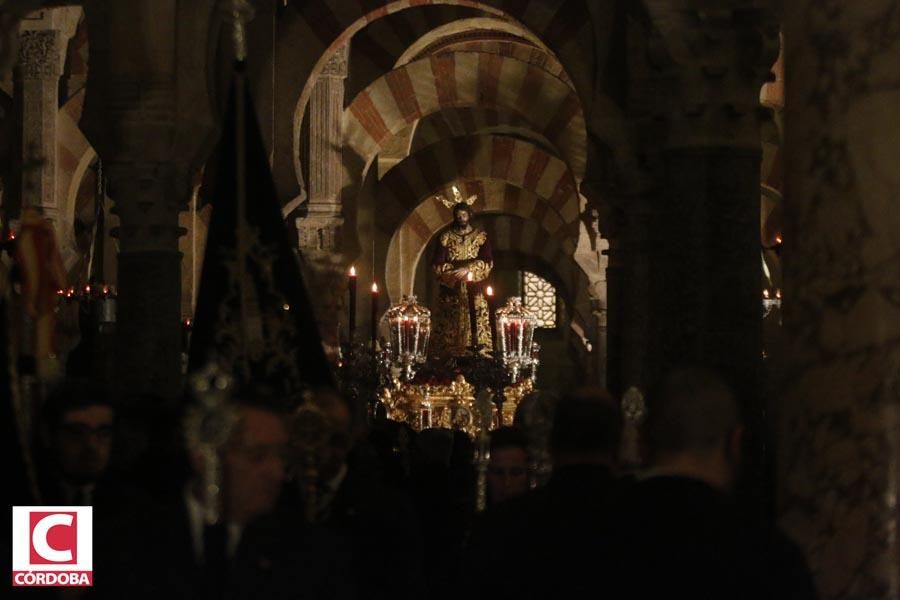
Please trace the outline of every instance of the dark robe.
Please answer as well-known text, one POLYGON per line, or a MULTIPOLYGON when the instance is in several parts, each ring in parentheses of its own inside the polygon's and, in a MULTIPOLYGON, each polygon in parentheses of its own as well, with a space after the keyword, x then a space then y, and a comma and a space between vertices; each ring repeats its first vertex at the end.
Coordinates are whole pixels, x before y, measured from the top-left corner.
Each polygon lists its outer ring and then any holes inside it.
POLYGON ((815 591, 804 559, 798 548, 774 527, 742 515, 730 497, 699 480, 672 476, 657 476, 638 482, 620 498, 615 507, 614 552, 607 558, 617 597, 625 599, 662 598, 720 598, 758 600, 777 598, 804 600, 815 598, 815 591))
POLYGON ((602 583, 598 578, 595 561, 606 544, 607 506, 619 484, 606 467, 595 465, 574 465, 558 468, 546 486, 502 504, 486 516, 473 533, 459 591, 473 592, 476 598, 492 599, 587 598, 601 597, 602 583))

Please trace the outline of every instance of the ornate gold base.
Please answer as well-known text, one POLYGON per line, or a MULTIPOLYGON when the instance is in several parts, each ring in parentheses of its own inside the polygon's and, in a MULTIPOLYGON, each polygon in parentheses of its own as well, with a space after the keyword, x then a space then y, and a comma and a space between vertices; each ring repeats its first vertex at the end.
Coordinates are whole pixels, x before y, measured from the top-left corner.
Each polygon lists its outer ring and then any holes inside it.
MULTIPOLYGON (((378 397, 386 408, 389 419, 407 423, 417 431, 430 428, 448 428, 464 431, 474 437, 478 432, 478 419, 474 386, 466 381, 463 375, 458 375, 454 381, 448 385, 422 384, 401 384, 396 388, 383 390, 378 397)), ((520 381, 505 388, 501 419, 495 404, 491 403, 492 408, 491 429, 512 424, 516 408, 523 397, 534 389, 530 377, 520 381)))

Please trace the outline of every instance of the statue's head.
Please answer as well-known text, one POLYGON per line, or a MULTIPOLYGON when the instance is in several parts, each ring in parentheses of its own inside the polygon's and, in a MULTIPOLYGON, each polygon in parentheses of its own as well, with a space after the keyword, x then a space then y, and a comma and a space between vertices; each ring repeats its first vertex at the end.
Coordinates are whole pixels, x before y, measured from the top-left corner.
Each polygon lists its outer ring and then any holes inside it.
POLYGON ((465 226, 470 222, 472 215, 472 208, 466 202, 459 202, 453 206, 453 213, 454 223, 459 226, 465 226))
POLYGON ((453 198, 451 199, 443 195, 436 196, 436 199, 452 210, 455 225, 460 226, 464 226, 469 223, 473 214, 472 206, 477 199, 477 195, 472 195, 465 199, 456 185, 452 185, 453 198))

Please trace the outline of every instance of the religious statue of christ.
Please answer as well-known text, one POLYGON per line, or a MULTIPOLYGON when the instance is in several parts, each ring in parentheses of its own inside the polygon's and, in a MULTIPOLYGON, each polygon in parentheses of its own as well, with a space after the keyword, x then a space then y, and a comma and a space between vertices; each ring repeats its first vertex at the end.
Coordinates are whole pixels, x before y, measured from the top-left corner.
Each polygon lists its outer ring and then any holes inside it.
MULTIPOLYGON (((491 247, 486 233, 470 224, 474 195, 464 201, 457 188, 452 186, 456 200, 452 205, 454 222, 450 229, 441 235, 433 266, 439 284, 437 301, 433 315, 433 330, 431 338, 432 353, 438 356, 451 356, 463 354, 473 345, 469 309, 469 291, 473 291, 476 319, 476 344, 491 348, 492 334, 489 325, 488 306, 484 296, 483 285, 493 266, 491 247)), ((446 205, 451 205, 446 199, 440 198, 446 205)))

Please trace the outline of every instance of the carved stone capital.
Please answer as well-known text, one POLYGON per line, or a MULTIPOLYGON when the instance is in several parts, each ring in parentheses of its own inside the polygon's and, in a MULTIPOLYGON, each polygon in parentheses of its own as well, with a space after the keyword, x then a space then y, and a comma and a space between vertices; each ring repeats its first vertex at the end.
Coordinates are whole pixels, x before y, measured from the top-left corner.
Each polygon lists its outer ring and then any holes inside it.
POLYGON ((337 253, 341 251, 342 247, 341 239, 342 235, 343 218, 336 216, 311 215, 296 220, 300 248, 305 251, 328 253, 337 253))
POLYGON ((106 162, 105 166, 109 183, 108 193, 114 202, 114 212, 119 216, 120 226, 111 232, 119 238, 121 252, 146 252, 151 251, 178 252, 178 239, 187 232, 178 223, 178 213, 186 208, 187 197, 179 166, 171 163, 154 163, 106 162))
POLYGON ((28 30, 20 32, 19 43, 18 66, 19 76, 23 79, 49 79, 59 77, 60 73, 59 58, 59 31, 52 29, 43 29, 41 30, 28 30))
POLYGON ((328 59, 319 76, 325 77, 346 78, 348 74, 348 47, 346 44, 336 50, 328 59))
POLYGON ((673 147, 705 147, 716 146, 759 148, 759 124, 765 115, 759 108, 760 87, 772 78, 771 68, 777 57, 779 45, 778 25, 770 11, 754 8, 703 10, 696 8, 674 8, 668 3, 653 2, 652 12, 660 33, 650 43, 650 55, 658 70, 661 90, 656 110, 668 123, 668 146, 673 147))

